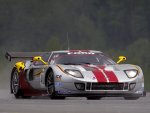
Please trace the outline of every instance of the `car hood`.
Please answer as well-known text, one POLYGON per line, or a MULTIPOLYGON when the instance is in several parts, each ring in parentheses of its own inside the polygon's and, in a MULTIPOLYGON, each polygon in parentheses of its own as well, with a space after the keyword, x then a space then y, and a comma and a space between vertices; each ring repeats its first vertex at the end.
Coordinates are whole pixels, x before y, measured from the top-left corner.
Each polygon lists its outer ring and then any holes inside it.
POLYGON ((97 65, 59 65, 64 69, 71 69, 78 70, 82 72, 83 71, 92 71, 96 69, 96 68, 99 69, 105 70, 108 71, 121 71, 133 69, 139 70, 141 68, 139 66, 130 64, 118 64, 114 65, 109 65, 105 66, 97 65))
POLYGON ((64 70, 66 69, 79 70, 83 75, 85 79, 91 81, 89 80, 93 80, 95 82, 129 82, 131 80, 136 79, 134 78, 132 79, 127 77, 127 76, 124 71, 125 70, 132 70, 130 69, 142 70, 137 66, 129 64, 123 64, 109 65, 105 66, 95 65, 89 65, 85 64, 87 65, 60 65, 64 70))

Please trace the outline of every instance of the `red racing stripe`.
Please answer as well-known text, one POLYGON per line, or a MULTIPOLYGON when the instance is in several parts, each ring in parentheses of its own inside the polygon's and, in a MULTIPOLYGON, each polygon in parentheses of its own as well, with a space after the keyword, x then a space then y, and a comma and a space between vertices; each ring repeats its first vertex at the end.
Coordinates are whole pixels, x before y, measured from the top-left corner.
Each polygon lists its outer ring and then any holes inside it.
POLYGON ((94 68, 93 71, 92 71, 96 78, 98 82, 107 82, 106 78, 105 77, 101 71, 96 68, 94 68))
POLYGON ((105 71, 104 69, 104 72, 109 80, 109 82, 118 82, 118 79, 114 73, 115 72, 109 71, 105 71))

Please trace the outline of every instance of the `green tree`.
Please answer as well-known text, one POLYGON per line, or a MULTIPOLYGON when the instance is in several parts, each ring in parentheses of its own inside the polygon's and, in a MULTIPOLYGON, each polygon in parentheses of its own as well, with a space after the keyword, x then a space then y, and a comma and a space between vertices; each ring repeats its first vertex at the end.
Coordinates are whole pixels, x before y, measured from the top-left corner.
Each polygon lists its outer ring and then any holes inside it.
POLYGON ((48 51, 61 50, 63 43, 62 44, 57 36, 54 36, 52 37, 47 41, 46 46, 47 49, 45 50, 48 51))

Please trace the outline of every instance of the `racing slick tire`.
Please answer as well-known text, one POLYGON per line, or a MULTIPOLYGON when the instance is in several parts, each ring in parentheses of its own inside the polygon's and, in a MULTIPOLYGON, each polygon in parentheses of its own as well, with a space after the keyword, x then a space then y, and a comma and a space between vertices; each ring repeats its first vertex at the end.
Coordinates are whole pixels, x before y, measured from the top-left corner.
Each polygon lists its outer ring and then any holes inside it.
POLYGON ((12 71, 10 84, 11 86, 11 93, 13 93, 16 99, 23 98, 24 99, 28 99, 32 97, 30 96, 24 96, 24 95, 19 85, 19 73, 15 67, 14 67, 12 71))
POLYGON ((55 91, 55 87, 54 74, 52 70, 48 73, 48 74, 46 78, 46 82, 47 90, 48 94, 51 99, 65 99, 65 97, 63 96, 56 96, 55 91))
POLYGON ((91 96, 93 97, 86 97, 88 101, 89 100, 99 100, 103 97, 99 97, 95 96, 97 97, 91 96))
POLYGON ((140 98, 141 97, 124 97, 125 100, 136 100, 140 98))

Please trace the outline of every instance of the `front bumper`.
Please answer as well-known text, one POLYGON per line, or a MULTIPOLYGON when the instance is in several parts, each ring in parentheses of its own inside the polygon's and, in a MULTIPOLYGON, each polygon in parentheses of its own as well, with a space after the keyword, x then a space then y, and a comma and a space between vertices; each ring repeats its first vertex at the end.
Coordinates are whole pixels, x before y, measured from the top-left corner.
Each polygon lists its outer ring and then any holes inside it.
POLYGON ((62 96, 73 97, 86 97, 91 96, 106 97, 144 97, 145 96, 143 91, 143 94, 128 93, 111 93, 107 92, 101 93, 97 93, 91 92, 93 93, 89 92, 91 93, 87 92, 81 93, 82 92, 78 93, 63 93, 58 92, 54 93, 58 96, 62 96))
MULTIPOLYGON (((121 84, 120 86, 112 85, 115 87, 111 87, 107 86, 105 89, 104 84, 102 87, 98 87, 98 89, 96 88, 92 88, 92 84, 94 83, 90 83, 91 84, 89 88, 89 83, 90 82, 56 82, 55 85, 55 92, 56 90, 55 94, 58 96, 68 96, 83 97, 92 96, 109 97, 140 97, 145 96, 144 87, 142 87, 143 85, 143 83, 135 83, 134 87, 130 88, 130 84, 134 84, 132 83, 115 83, 117 84, 121 84), (84 85, 84 88, 80 87, 80 88, 75 85, 79 83, 84 85)), ((95 82, 94 84, 96 84, 95 82)), ((106 82, 105 84, 107 84, 106 82)))

